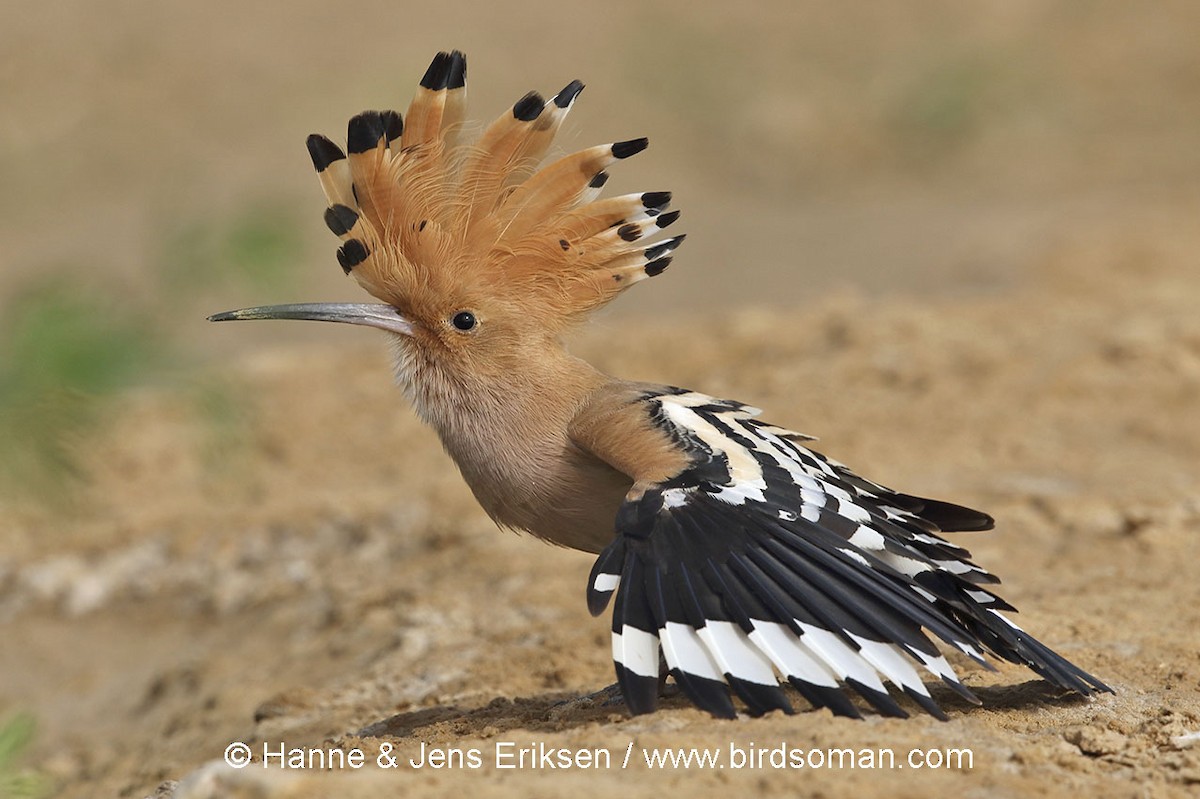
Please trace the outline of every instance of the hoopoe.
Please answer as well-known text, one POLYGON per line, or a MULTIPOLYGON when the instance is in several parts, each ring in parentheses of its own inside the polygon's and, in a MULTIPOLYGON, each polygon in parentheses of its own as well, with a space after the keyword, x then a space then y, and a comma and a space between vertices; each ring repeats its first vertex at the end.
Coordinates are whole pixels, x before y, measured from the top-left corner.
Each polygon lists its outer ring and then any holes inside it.
POLYGON ((985 653, 1026 665, 1054 685, 1085 695, 1112 690, 1032 637, 1000 613, 1014 609, 985 585, 1000 582, 941 533, 992 529, 992 517, 961 506, 900 493, 868 480, 804 445, 810 437, 760 421, 756 408, 684 389, 615 379, 567 352, 562 335, 632 285, 663 273, 684 236, 656 236, 679 218, 666 191, 600 198, 610 167, 647 148, 645 137, 590 147, 537 168, 584 86, 576 79, 548 100, 531 91, 469 142, 461 142, 465 101, 466 57, 456 51, 437 53, 406 112, 366 111, 349 119, 346 152, 323 135, 311 135, 306 142, 328 203, 324 222, 341 240, 337 262, 382 304, 299 304, 258 307, 215 314, 210 320, 297 319, 347 323, 383 329, 394 342, 397 378, 419 416, 434 427, 480 504, 496 523, 560 545, 599 554, 587 583, 587 607, 598 616, 613 597, 612 650, 619 690, 634 715, 654 711, 667 672, 692 702, 717 717, 735 717, 734 694, 751 715, 793 708, 780 683, 787 682, 808 702, 842 716, 860 717, 847 688, 886 716, 906 716, 884 681, 939 719, 946 719, 921 678, 921 668, 972 704, 980 701, 959 679, 933 639, 990 669, 985 653))

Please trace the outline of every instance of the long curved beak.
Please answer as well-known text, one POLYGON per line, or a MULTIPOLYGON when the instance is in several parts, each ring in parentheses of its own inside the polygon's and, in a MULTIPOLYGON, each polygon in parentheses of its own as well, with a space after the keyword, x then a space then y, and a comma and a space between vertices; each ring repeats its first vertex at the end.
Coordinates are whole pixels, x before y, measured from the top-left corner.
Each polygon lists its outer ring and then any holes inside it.
POLYGON ((406 319, 392 306, 385 304, 331 303, 299 303, 256 307, 223 312, 209 316, 207 320, 216 322, 239 320, 280 319, 309 320, 353 324, 373 327, 408 336, 413 334, 412 323, 406 319))

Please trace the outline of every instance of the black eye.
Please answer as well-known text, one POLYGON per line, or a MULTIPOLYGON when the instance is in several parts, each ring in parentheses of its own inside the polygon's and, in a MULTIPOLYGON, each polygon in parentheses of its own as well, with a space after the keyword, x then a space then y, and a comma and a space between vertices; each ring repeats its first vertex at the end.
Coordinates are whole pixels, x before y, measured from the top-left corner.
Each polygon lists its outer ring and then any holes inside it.
POLYGON ((477 323, 476 317, 470 311, 460 311, 452 319, 452 323, 455 328, 461 331, 468 331, 474 328, 477 323))

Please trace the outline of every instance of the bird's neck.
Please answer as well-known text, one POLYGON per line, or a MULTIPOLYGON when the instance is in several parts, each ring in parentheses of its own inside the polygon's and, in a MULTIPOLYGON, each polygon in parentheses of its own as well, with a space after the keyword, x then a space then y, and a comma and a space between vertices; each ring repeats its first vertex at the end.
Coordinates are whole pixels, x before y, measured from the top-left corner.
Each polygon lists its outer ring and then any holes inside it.
POLYGON ((467 372, 447 368, 402 345, 397 352, 397 379, 420 417, 437 431, 447 449, 455 457, 475 449, 503 452, 507 449, 522 449, 537 442, 562 437, 576 412, 596 389, 613 380, 560 346, 537 349, 536 353, 516 354, 509 361, 485 372, 467 372))

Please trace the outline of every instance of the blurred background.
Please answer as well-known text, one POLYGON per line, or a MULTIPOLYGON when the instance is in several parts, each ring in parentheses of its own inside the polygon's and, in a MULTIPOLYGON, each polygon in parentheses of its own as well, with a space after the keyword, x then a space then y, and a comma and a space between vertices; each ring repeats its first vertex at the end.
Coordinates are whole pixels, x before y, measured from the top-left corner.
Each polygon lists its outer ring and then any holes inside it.
POLYGON ((765 2, 742 14, 718 4, 617 2, 564 16, 560 3, 458 4, 434 12, 367 0, 350 12, 329 3, 148 3, 115 1, 103 5, 67 2, 20 8, 0 31, 0 182, 0 415, 7 482, 70 466, 62 441, 93 420, 90 400, 154 378, 194 383, 200 405, 222 405, 195 370, 265 341, 328 340, 331 331, 301 324, 214 329, 203 318, 227 307, 273 302, 361 297, 333 261, 334 243, 319 220, 324 204, 302 143, 309 131, 342 137, 346 118, 365 107, 406 107, 415 80, 437 48, 468 52, 472 116, 488 120, 532 87, 550 93, 577 76, 589 85, 559 145, 563 150, 647 134, 653 149, 614 174, 614 191, 672 189, 691 238, 670 280, 655 281, 615 303, 613 317, 695 315, 734 305, 772 305, 794 313, 832 291, 921 296, 995 292, 1022 280, 1062 243, 1195 201, 1200 183, 1200 65, 1195 49, 1200 7, 1186 1, 1145 7, 1119 2, 910 3, 858 9, 823 3, 765 2))
MULTIPOLYGON (((772 0, 751 4, 672 2, 410 4, 395 2, 196 3, 65 0, 9 7, 0 31, 0 480, 0 624, 10 624, 44 599, 73 617, 107 601, 107 587, 86 581, 98 553, 158 530, 184 550, 195 514, 228 510, 246 518, 327 501, 320 488, 300 499, 288 485, 314 485, 343 468, 368 506, 381 509, 394 482, 422 478, 398 466, 378 485, 364 481, 339 442, 319 451, 330 458, 302 467, 280 454, 340 413, 334 396, 265 434, 259 426, 314 386, 304 379, 311 352, 367 352, 365 373, 387 364, 360 332, 294 324, 211 326, 203 318, 217 310, 276 302, 363 299, 335 263, 335 242, 320 220, 325 205, 303 144, 310 131, 342 140, 346 118, 365 108, 403 108, 435 51, 458 48, 469 56, 470 117, 488 121, 532 88, 551 94, 576 77, 588 85, 557 145, 563 151, 646 134, 652 148, 613 172, 612 192, 670 189, 689 238, 669 274, 623 297, 599 320, 600 337, 640 324, 699 328, 735 309, 758 308, 752 330, 769 340, 774 319, 803 318, 810 308, 962 302, 1027 293, 1062 256, 1126 236, 1136 248, 1196 227, 1200 203, 1200 4, 1184 0, 1147 4, 1097 0, 859 4, 772 0), (269 408, 256 395, 262 375, 297 375, 269 408), (261 476, 263 458, 284 476, 261 476)), ((75 635, 67 625, 37 660, 19 660, 12 635, 0 635, 0 733, 22 741, 27 717, 4 718, 30 705, 43 723, 67 712, 37 686, 45 658, 75 635)), ((1086 264, 1053 284, 1062 305, 1095 288, 1086 264)), ((141 575, 163 563, 135 548, 120 568, 141 575)), ((73 780, 92 759, 49 765, 49 773, 73 780)), ((718 376, 709 390, 747 390, 718 376)), ((464 488, 429 488, 465 502, 464 488)), ((1014 329, 1023 323, 1020 303, 1010 309, 1014 329)), ((1180 284, 1196 292, 1200 272, 1180 284)))

